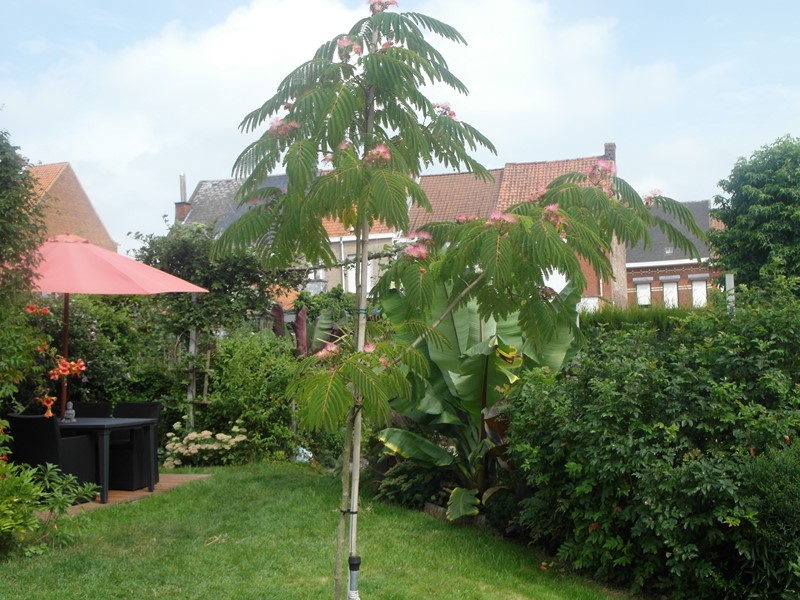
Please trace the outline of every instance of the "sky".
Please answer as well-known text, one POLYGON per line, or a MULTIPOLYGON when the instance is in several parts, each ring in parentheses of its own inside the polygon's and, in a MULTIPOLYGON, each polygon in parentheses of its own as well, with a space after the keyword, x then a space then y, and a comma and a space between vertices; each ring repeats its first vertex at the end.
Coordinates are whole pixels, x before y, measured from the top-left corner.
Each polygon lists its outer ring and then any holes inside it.
MULTIPOLYGON (((508 163, 556 160, 601 155, 606 142, 616 143, 618 174, 643 194, 656 189, 680 201, 711 200, 737 160, 785 135, 800 136, 800 3, 795 0, 674 0, 665 3, 636 0, 399 0, 397 10, 419 12, 453 25, 467 40, 466 46, 428 35, 470 92, 465 96, 441 87, 425 90, 432 101, 448 102, 458 115, 489 137, 498 153, 480 152, 475 156, 489 169, 508 163)), ((140 0, 131 3, 100 0, 0 0, 0 127, 32 164, 69 162, 113 239, 124 253, 138 246, 129 233, 164 235, 173 219, 175 202, 180 200, 180 174, 185 174, 189 195, 199 181, 229 178, 235 159, 253 138, 237 128, 243 117, 273 95, 282 78, 311 56, 322 43, 344 32, 368 11, 367 0, 140 0)), ((442 165, 428 172, 448 172, 442 165)))

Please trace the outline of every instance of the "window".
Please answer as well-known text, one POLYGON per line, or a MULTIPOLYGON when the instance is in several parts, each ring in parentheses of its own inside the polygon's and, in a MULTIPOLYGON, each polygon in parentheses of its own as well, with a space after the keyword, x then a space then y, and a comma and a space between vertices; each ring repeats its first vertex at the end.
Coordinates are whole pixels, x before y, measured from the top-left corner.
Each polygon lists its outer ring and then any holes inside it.
MULTIPOLYGON (((355 262, 351 262, 348 266, 343 269, 343 283, 344 291, 355 293, 357 292, 356 273, 357 265, 355 262)), ((368 264, 367 282, 370 288, 374 285, 373 278, 373 262, 371 259, 368 264)), ((348 255, 348 261, 355 261, 355 255, 348 255)))
POLYGON ((707 300, 707 284, 706 280, 694 280, 692 283, 692 291, 693 307, 702 307, 706 306, 707 300))
POLYGON ((665 308, 676 308, 678 305, 678 282, 663 282, 663 300, 665 308))
POLYGON ((650 277, 637 277, 632 279, 635 285, 636 295, 636 303, 640 306, 649 306, 652 304, 651 295, 651 284, 654 278, 650 277))
POLYGON ((674 308, 678 306, 679 299, 678 292, 678 285, 680 276, 676 275, 670 276, 663 276, 659 278, 662 284, 663 294, 663 304, 665 308, 674 308))
POLYGON ((693 307, 704 307, 707 303, 707 283, 709 278, 709 274, 690 274, 688 277, 691 282, 692 288, 692 301, 693 307))
POLYGON ((636 285, 636 291, 637 305, 642 306, 651 306, 651 287, 650 283, 640 283, 636 285))

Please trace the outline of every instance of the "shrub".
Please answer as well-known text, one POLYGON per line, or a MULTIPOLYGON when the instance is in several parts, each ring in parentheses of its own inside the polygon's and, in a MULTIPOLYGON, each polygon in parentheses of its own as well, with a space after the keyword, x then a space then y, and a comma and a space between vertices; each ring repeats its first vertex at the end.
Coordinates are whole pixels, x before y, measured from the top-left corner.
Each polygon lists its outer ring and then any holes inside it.
POLYGON ((5 432, 8 425, 6 421, 0 419, 0 558, 19 552, 26 554, 36 554, 42 552, 46 547, 66 544, 72 540, 70 529, 58 526, 68 508, 77 502, 89 500, 95 496, 97 487, 92 484, 80 484, 74 476, 65 474, 52 464, 44 465, 34 468, 24 465, 9 463, 8 458, 10 436, 5 432))
POLYGON ((378 487, 378 491, 375 496, 376 499, 417 510, 422 509, 426 502, 431 502, 438 505, 446 505, 447 495, 443 490, 442 469, 422 465, 413 461, 400 461, 386 471, 378 487))
POLYGON ((222 432, 216 433, 209 430, 195 431, 189 431, 183 422, 179 421, 173 424, 173 431, 167 432, 166 437, 164 468, 169 469, 181 466, 200 466, 230 464, 243 464, 254 459, 254 444, 252 439, 248 438, 247 432, 238 421, 231 427, 229 433, 222 432))
POLYGON ((800 496, 800 448, 796 443, 784 449, 775 449, 759 456, 746 467, 744 473, 744 492, 757 513, 755 522, 744 546, 746 563, 740 571, 739 578, 748 589, 759 590, 763 597, 776 598, 800 598, 800 514, 797 503, 800 496))
POLYGON ((741 574, 759 548, 759 506, 747 482, 759 463, 751 458, 785 446, 784 436, 794 437, 800 429, 798 388, 800 348, 795 330, 800 322, 800 304, 792 292, 794 282, 777 282, 771 298, 756 290, 739 295, 734 314, 721 305, 680 318, 669 333, 639 326, 610 332, 604 326, 587 332, 588 343, 561 374, 539 371, 528 375, 513 405, 511 437, 515 463, 520 466, 533 493, 521 509, 520 520, 534 538, 577 568, 588 570, 597 577, 641 589, 669 591, 676 597, 742 597, 761 590, 741 574))
POLYGON ((298 437, 293 431, 293 412, 291 402, 286 396, 286 388, 294 375, 297 363, 292 353, 292 344, 290 340, 276 337, 271 331, 254 332, 247 330, 238 330, 219 340, 213 360, 210 381, 210 404, 197 414, 196 423, 197 429, 209 429, 213 431, 227 431, 237 421, 247 430, 250 443, 263 454, 280 452, 292 456, 298 443, 298 437))

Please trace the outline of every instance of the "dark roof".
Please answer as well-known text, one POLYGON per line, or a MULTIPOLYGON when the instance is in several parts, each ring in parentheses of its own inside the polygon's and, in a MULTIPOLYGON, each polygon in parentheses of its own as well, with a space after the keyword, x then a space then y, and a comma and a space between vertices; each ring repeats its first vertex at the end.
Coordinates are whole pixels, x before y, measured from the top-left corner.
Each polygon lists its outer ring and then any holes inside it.
MULTIPOLYGON (((206 180, 200 181, 189 199, 190 209, 183 223, 188 224, 197 223, 209 225, 213 225, 215 232, 222 231, 240 216, 249 209, 247 205, 239 206, 236 198, 236 194, 243 183, 244 179, 226 179, 222 180, 206 180)), ((266 179, 262 187, 273 187, 285 190, 288 182, 288 177, 284 175, 273 175, 266 179)))
MULTIPOLYGON (((627 263, 644 263, 677 260, 689 260, 690 256, 685 252, 673 247, 664 233, 655 227, 650 230, 652 243, 646 250, 641 243, 627 249, 627 263)), ((709 200, 683 203, 692 214, 699 228, 705 231, 711 228, 711 223, 709 211, 709 200)), ((692 241, 703 258, 709 257, 710 251, 707 244, 701 242, 694 236, 689 234, 686 228, 678 224, 674 217, 654 208, 654 213, 674 225, 692 241)))

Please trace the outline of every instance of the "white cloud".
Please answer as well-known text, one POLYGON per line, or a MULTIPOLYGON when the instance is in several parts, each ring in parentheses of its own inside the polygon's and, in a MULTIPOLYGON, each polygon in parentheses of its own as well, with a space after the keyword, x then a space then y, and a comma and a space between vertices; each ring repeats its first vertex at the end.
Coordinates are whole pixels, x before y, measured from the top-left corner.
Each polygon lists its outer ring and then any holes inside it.
MULTIPOLYGON (((632 26, 609 8, 607 18, 584 17, 568 22, 553 10, 554 2, 523 0, 447 0, 427 1, 401 0, 400 9, 426 13, 456 27, 469 42, 464 47, 429 34, 430 40, 470 90, 468 98, 438 87, 430 91, 431 100, 450 102, 459 117, 477 127, 496 144, 500 156, 478 155, 491 168, 507 162, 550 160, 602 153, 604 142, 617 142, 621 173, 643 192, 657 186, 680 200, 693 200, 715 194, 716 182, 728 174, 736 158, 799 128, 800 88, 791 79, 748 82, 739 57, 719 53, 716 61, 677 61, 680 41, 664 39, 646 59, 625 46, 632 26)), ((87 38, 61 55, 57 62, 25 72, 0 70, 0 129, 8 129, 13 140, 33 162, 70 161, 114 239, 126 248, 132 245, 126 232, 163 233, 162 214, 171 215, 178 196, 178 173, 186 172, 190 192, 198 180, 228 177, 235 158, 251 138, 238 132, 239 121, 273 94, 284 75, 310 57, 321 43, 345 31, 366 13, 366 2, 323 0, 254 0, 235 9, 221 22, 203 30, 191 30, 178 19, 166 24, 152 37, 117 45, 109 52, 100 41, 87 38)), ((43 37, 30 35, 27 52, 44 52, 43 37)), ((105 20, 117 18, 107 7, 105 20)))

